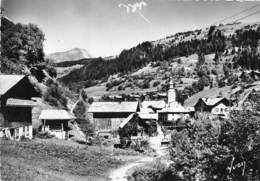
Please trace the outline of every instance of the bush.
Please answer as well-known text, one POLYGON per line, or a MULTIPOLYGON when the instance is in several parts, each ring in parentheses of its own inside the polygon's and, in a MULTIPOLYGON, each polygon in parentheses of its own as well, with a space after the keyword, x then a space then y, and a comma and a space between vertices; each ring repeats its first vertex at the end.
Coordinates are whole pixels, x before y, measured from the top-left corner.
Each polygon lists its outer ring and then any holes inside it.
POLYGON ((54 78, 56 78, 57 74, 57 73, 56 69, 52 66, 48 65, 47 67, 46 65, 46 70, 49 75, 54 78))
POLYGON ((87 137, 92 136, 94 133, 94 125, 87 119, 76 119, 76 121, 78 124, 80 128, 86 136, 87 137))
POLYGON ((41 132, 38 133, 34 136, 42 139, 47 139, 52 138, 55 136, 48 133, 49 132, 39 133, 41 132))
POLYGON ((217 70, 216 69, 212 69, 211 72, 212 74, 217 75, 217 70))
POLYGON ((144 152, 150 150, 150 148, 148 140, 139 140, 133 141, 132 139, 130 146, 130 148, 136 151, 140 152, 144 152))
POLYGON ((54 83, 50 83, 50 88, 49 86, 46 92, 43 96, 43 99, 51 105, 56 107, 61 108, 67 109, 67 99, 62 88, 56 83, 52 82, 54 83))
POLYGON ((153 87, 155 87, 159 85, 161 83, 159 81, 155 81, 153 84, 153 87))
POLYGON ((135 181, 170 181, 177 180, 181 181, 181 179, 176 176, 172 175, 172 172, 168 166, 162 161, 158 159, 156 161, 145 165, 141 167, 136 167, 134 171, 130 177, 129 176, 128 180, 135 181))

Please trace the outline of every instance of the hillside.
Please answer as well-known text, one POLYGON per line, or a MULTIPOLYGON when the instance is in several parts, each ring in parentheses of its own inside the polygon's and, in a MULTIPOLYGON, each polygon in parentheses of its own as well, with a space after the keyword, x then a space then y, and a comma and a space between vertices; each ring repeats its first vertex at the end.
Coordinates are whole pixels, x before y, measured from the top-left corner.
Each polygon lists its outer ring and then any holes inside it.
MULTIPOLYGON (((260 49, 259 45, 260 35, 260 23, 236 23, 232 24, 213 26, 203 29, 178 33, 159 40, 148 42, 144 42, 128 50, 122 51, 119 56, 113 58, 108 61, 104 59, 100 58, 87 63, 82 66, 71 71, 58 79, 72 89, 78 91, 83 88, 87 88, 87 92, 92 96, 127 94, 138 92, 164 91, 171 76, 176 82, 176 87, 181 90, 192 85, 197 80, 204 84, 203 86, 217 86, 217 83, 227 82, 231 74, 241 73, 243 70, 258 69, 260 68, 258 61, 260 61, 260 57, 258 53, 260 49)), ((196 92, 188 90, 187 96, 204 89, 200 86, 195 87, 196 92)))
POLYGON ((83 59, 87 59, 92 58, 92 57, 88 51, 84 49, 80 48, 75 48, 70 50, 62 52, 57 52, 49 54, 46 57, 52 61, 51 63, 59 63, 69 61, 77 61, 83 59))
MULTIPOLYGON (((83 181, 81 180, 89 181, 93 180, 102 181, 108 180, 111 169, 116 168, 126 162, 127 155, 136 155, 139 153, 122 150, 115 149, 112 157, 111 155, 111 148, 107 147, 91 146, 81 145, 74 142, 51 138, 53 139, 42 139, 36 138, 31 141, 23 141, 19 142, 6 140, 0 140, 1 152, 0 151, 1 163, 0 167, 1 171, 1 180, 5 181, 14 180, 39 181, 39 180, 58 181, 83 181), (124 160, 121 159, 124 155, 124 160)), ((128 161, 132 159, 129 157, 128 161)))

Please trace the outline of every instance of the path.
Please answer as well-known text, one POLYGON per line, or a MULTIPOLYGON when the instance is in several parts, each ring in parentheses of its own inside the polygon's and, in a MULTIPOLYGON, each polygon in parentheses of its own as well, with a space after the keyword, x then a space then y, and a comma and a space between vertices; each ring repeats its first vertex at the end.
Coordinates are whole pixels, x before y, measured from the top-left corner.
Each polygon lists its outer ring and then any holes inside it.
POLYGON ((111 180, 112 181, 128 181, 127 178, 129 174, 128 175, 129 170, 130 170, 135 167, 143 164, 148 163, 154 160, 154 157, 147 157, 139 159, 138 160, 132 163, 130 163, 119 168, 115 170, 111 173, 109 177, 111 180))
POLYGON ((158 157, 161 157, 165 155, 166 154, 166 150, 161 147, 161 142, 164 137, 163 133, 160 126, 158 125, 157 124, 157 129, 158 135, 154 137, 150 137, 149 142, 151 147, 156 151, 157 155, 157 157, 147 157, 141 158, 136 161, 123 166, 115 170, 111 173, 109 177, 111 180, 112 181, 127 181, 127 178, 129 174, 128 172, 133 168, 137 166, 138 166, 151 162, 158 157))
POLYGON ((152 148, 154 149, 159 157, 164 156, 166 155, 166 151, 164 147, 161 146, 161 142, 164 137, 164 134, 163 133, 160 125, 157 125, 157 131, 158 135, 154 137, 150 137, 149 142, 149 143, 151 147, 152 148))

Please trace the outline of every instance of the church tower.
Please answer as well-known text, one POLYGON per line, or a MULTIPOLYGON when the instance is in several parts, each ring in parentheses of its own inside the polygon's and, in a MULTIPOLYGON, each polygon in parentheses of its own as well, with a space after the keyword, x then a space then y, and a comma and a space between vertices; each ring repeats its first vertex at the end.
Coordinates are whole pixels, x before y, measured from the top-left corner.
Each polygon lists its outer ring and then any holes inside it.
POLYGON ((172 81, 171 79, 169 88, 168 93, 168 104, 175 102, 176 102, 176 92, 175 92, 173 80, 172 81))

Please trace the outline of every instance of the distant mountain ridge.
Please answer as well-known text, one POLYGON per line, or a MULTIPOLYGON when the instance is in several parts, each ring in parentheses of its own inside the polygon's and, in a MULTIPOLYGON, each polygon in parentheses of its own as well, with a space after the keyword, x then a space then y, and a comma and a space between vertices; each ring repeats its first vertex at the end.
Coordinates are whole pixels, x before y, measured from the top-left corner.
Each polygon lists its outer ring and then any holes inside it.
MULTIPOLYGON (((64 76, 60 77, 59 80, 72 89, 76 89, 79 90, 84 87, 89 87, 101 81, 103 82, 108 80, 110 76, 118 74, 122 75, 122 82, 126 82, 123 79, 132 73, 137 71, 145 67, 149 67, 154 68, 159 67, 162 74, 161 76, 166 80, 172 75, 165 75, 171 73, 177 74, 179 71, 174 69, 176 64, 190 72, 191 76, 199 76, 195 66, 201 67, 201 65, 207 68, 209 73, 213 75, 210 71, 214 70, 215 74, 221 75, 225 76, 223 72, 229 72, 228 69, 234 68, 233 64, 236 66, 235 68, 250 69, 254 63, 254 69, 258 69, 258 59, 260 58, 255 52, 260 51, 260 46, 259 42, 260 38, 260 22, 254 23, 235 23, 223 25, 216 25, 201 29, 197 29, 192 31, 182 32, 171 35, 159 40, 142 42, 136 46, 126 50, 123 50, 118 56, 95 59, 94 61, 85 61, 82 67, 75 69, 64 76), (199 57, 195 59, 191 56, 196 54, 199 57), (249 47, 255 51, 251 51, 248 47, 249 47), (225 65, 225 70, 222 65, 225 65), (188 60, 185 59, 189 56, 188 60)), ((135 88, 140 82, 144 82, 145 78, 139 79, 143 81, 137 81, 138 78, 134 77, 131 81, 127 82, 127 86, 123 87, 122 83, 115 82, 111 87, 110 82, 108 82, 108 88, 115 87, 120 90, 123 88, 131 89, 131 87, 135 88)), ((153 86, 155 81, 150 84, 145 84, 145 87, 153 86)), ((162 82, 160 77, 157 81, 162 82)))
POLYGON ((83 59, 87 59, 92 58, 91 54, 86 50, 81 48, 75 48, 70 50, 62 52, 57 52, 49 54, 46 57, 50 59, 50 60, 54 62, 50 62, 53 63, 58 63, 70 61, 75 61, 83 59))

